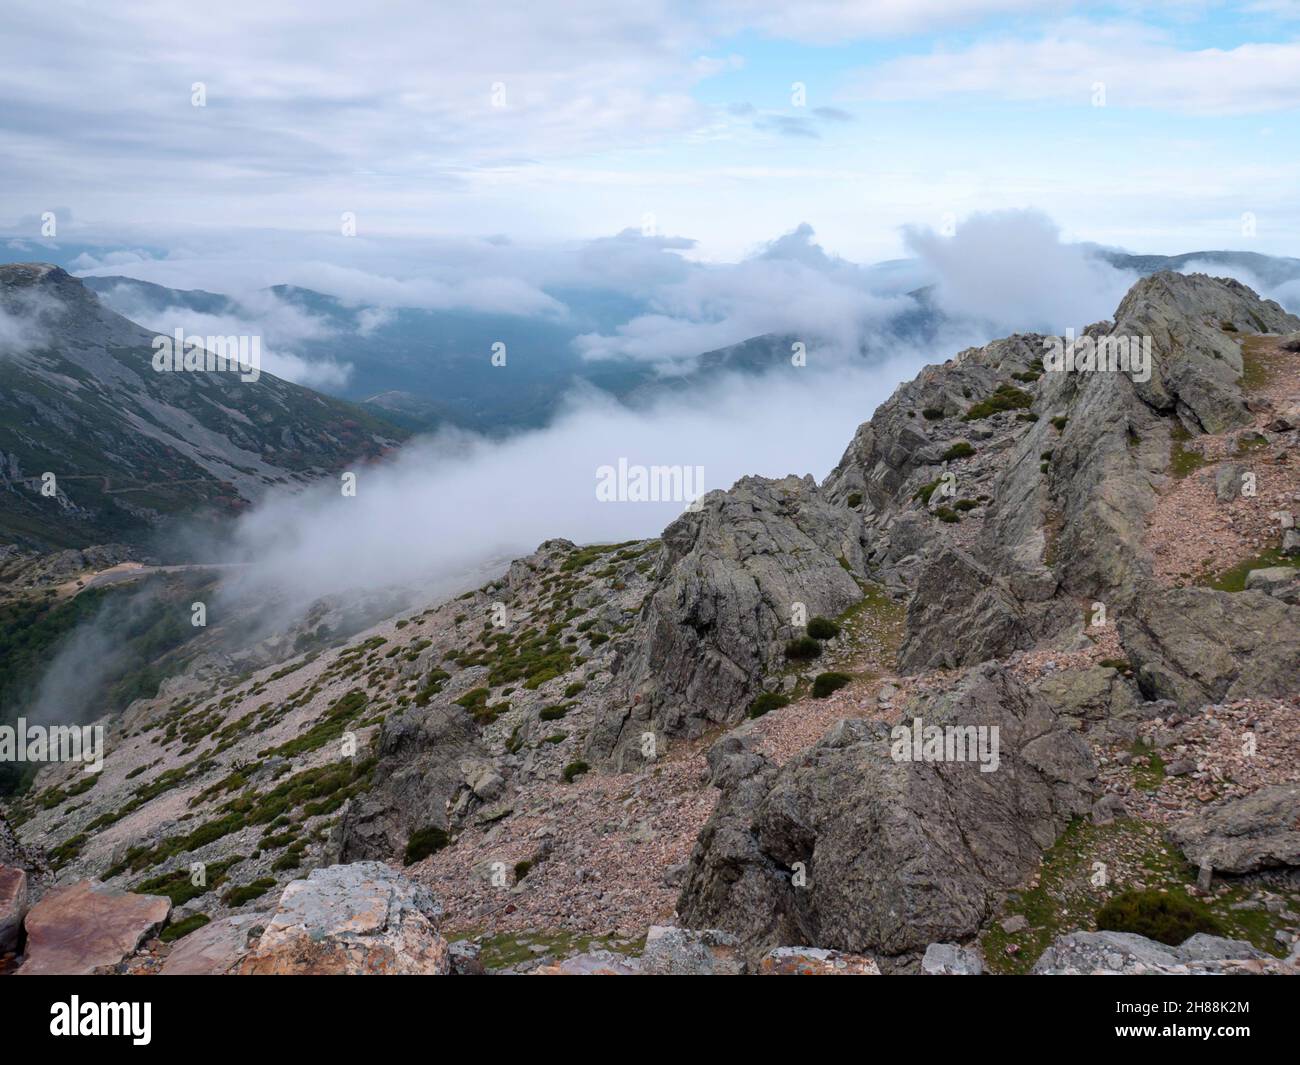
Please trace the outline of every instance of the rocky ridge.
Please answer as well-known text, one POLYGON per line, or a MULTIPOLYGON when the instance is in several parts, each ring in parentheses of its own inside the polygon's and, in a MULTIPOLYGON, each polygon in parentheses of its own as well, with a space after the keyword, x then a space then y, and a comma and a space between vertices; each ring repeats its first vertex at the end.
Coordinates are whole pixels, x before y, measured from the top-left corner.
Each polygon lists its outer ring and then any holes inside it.
MULTIPOLYGON (((1209 903, 1225 922, 1267 913, 1271 949, 1286 952, 1296 933, 1294 890, 1283 883, 1220 880, 1202 889, 1162 830, 1195 799, 1181 784, 1232 772, 1219 747, 1195 748, 1189 726, 1251 705, 1245 726, 1293 715, 1297 614, 1282 578, 1241 590, 1172 586, 1148 538, 1190 447, 1231 456, 1266 473, 1294 462, 1296 355, 1266 335, 1300 331, 1300 322, 1233 281, 1159 273, 1142 281, 1090 336, 1150 335, 1153 375, 1056 373, 1043 367, 1044 337, 1018 336, 965 352, 902 386, 859 431, 828 480, 747 478, 680 517, 658 541, 584 548, 554 540, 475 593, 379 625, 342 644, 248 674, 177 678, 163 698, 136 703, 116 726, 106 770, 87 793, 52 771, 15 811, 24 839, 51 839, 61 880, 90 875, 135 888, 189 894, 178 878, 195 859, 217 871, 206 892, 180 901, 172 919, 200 913, 217 921, 268 905, 297 868, 366 858, 411 862, 410 876, 432 885, 452 927, 478 941, 494 968, 538 968, 576 946, 635 953, 646 925, 674 921, 735 940, 748 972, 777 947, 862 954, 898 971, 921 971, 928 946, 952 947, 938 971, 969 967, 962 952, 978 940, 993 972, 1030 964, 1056 929, 1011 919, 1041 894, 1085 928, 1100 901, 1151 881, 1209 903), (1001 729, 1001 768, 895 760, 888 730, 912 720, 1001 729), (819 615, 840 628, 810 661, 786 653, 819 615), (1117 872, 1099 888, 1075 880, 1075 866, 1102 856, 1117 872), (829 664, 846 673, 847 687, 819 699, 811 682, 829 664), (1181 747, 1204 754, 1178 775, 1158 752, 1181 747), (1173 748, 1154 746, 1172 726, 1173 748)), ((1258 787, 1282 782, 1287 730, 1258 731, 1258 787)), ((1273 568, 1288 568, 1284 522, 1259 526, 1273 568)), ((1224 506, 1294 510, 1295 499, 1269 488, 1224 506)), ((1264 926, 1231 923, 1229 931, 1264 937, 1264 926)))

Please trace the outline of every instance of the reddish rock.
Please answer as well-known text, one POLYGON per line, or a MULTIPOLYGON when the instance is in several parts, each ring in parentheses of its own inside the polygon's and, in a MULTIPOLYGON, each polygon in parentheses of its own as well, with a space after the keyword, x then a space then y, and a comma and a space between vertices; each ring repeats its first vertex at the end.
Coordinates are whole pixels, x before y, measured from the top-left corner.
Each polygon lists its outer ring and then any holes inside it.
POLYGON ((52 890, 30 909, 26 917, 27 959, 18 971, 18 975, 87 975, 100 967, 117 965, 168 919, 172 903, 165 897, 135 894, 115 890, 97 881, 83 881, 73 885, 52 890))
POLYGON ((251 933, 264 927, 267 921, 265 913, 232 916, 211 922, 179 940, 159 969, 160 975, 225 975, 234 973, 250 950, 249 937, 251 933))
POLYGON ((307 879, 293 881, 285 887, 279 906, 251 954, 241 963, 239 972, 244 975, 441 975, 450 972, 450 950, 433 923, 439 911, 430 893, 379 862, 361 862, 313 870, 307 879))
POLYGON ((23 921, 28 907, 27 873, 22 869, 0 865, 0 956, 17 950, 23 921))
POLYGON ((781 947, 771 951, 760 960, 757 971, 758 975, 881 975, 876 962, 865 956, 812 947, 781 947))

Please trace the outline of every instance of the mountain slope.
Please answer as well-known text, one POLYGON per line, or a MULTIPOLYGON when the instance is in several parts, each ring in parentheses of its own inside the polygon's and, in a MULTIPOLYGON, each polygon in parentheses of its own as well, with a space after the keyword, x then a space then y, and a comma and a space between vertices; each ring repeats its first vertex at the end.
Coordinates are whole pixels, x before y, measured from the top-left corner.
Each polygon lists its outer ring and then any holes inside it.
MULTIPOLYGON (((1019 335, 963 352, 908 381, 860 427, 837 469, 819 486, 810 478, 746 478, 676 520, 659 540, 587 547, 551 540, 490 584, 336 642, 334 619, 299 642, 287 665, 207 655, 113 722, 103 773, 87 779, 77 766, 49 766, 7 812, 24 844, 48 843, 59 877, 91 876, 175 900, 173 919, 227 918, 273 907, 278 888, 310 867, 364 858, 404 861, 445 907, 447 927, 482 936, 497 968, 535 965, 527 935, 547 952, 598 939, 625 949, 648 923, 666 920, 734 933, 752 953, 778 943, 869 953, 886 969, 916 971, 929 944, 979 941, 994 971, 1025 971, 1057 934, 1094 927, 1097 908, 1131 887, 1189 893, 1197 874, 1162 837, 1171 820, 1299 778, 1300 585, 1276 555, 1300 556, 1296 532, 1271 513, 1299 498, 1300 321, 1231 280, 1163 273, 1139 282, 1096 334, 1152 336, 1151 377, 1046 370, 1043 337, 1019 335), (1001 762, 896 757, 890 730, 920 720, 947 728, 998 730, 1001 762), (1258 476, 1258 495, 1215 498, 1247 466, 1258 476), (1215 575, 1230 564, 1251 574, 1232 586, 1215 575), (193 862, 205 863, 207 883, 191 883, 193 862), (1206 467, 1185 475, 1192 448, 1206 467), (1239 755, 1246 729, 1258 747, 1239 755), (841 686, 826 696, 823 670, 841 686)), ((1219 884, 1206 902, 1227 933, 1275 953, 1295 938, 1300 889, 1219 884)))
POLYGON ((0 539, 38 548, 73 547, 115 540, 140 540, 165 517, 206 507, 221 512, 237 511, 272 486, 308 481, 351 463, 380 456, 407 433, 353 406, 265 374, 250 382, 231 372, 155 372, 151 332, 108 310, 86 287, 59 268, 38 263, 0 266, 0 539), (42 495, 43 474, 54 474, 52 494, 42 495))

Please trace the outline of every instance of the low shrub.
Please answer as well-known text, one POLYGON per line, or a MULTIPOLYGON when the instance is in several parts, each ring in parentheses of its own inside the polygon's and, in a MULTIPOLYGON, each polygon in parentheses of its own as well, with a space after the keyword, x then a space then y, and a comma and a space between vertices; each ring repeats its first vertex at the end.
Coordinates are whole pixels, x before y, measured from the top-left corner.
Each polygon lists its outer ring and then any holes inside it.
POLYGON ((429 825, 417 830, 410 835, 405 852, 405 859, 404 864, 411 865, 425 858, 446 846, 451 840, 446 830, 438 826, 429 825))
POLYGON ((223 901, 232 908, 238 908, 260 897, 276 886, 276 881, 272 878, 260 878, 248 884, 233 888, 223 896, 223 901))
POLYGON ((758 718, 771 711, 789 705, 791 699, 782 692, 763 692, 751 702, 748 712, 749 718, 758 718))
POLYGON ((814 680, 812 693, 815 698, 824 698, 850 683, 852 679, 850 675, 840 672, 826 672, 818 675, 814 680))
POLYGON ((204 926, 210 922, 211 918, 207 914, 197 913, 169 925, 162 931, 159 937, 163 942, 173 942, 204 926))
POLYGON ((1134 933, 1176 947, 1196 933, 1223 935, 1222 928, 1204 904, 1185 896, 1164 893, 1156 890, 1125 891, 1111 899, 1098 910, 1096 921, 1099 930, 1134 933))
POLYGON ((785 647, 785 658, 792 660, 810 660, 819 656, 822 651, 820 643, 814 638, 810 636, 803 636, 790 640, 785 647))
POLYGON ((838 636, 840 630, 838 624, 826 618, 818 616, 813 618, 808 622, 807 629, 808 636, 821 641, 828 640, 838 636))
POLYGON ((991 396, 972 405, 963 417, 965 421, 980 420, 1001 412, 1027 408, 1032 405, 1033 397, 1027 393, 1009 384, 1000 386, 991 396))

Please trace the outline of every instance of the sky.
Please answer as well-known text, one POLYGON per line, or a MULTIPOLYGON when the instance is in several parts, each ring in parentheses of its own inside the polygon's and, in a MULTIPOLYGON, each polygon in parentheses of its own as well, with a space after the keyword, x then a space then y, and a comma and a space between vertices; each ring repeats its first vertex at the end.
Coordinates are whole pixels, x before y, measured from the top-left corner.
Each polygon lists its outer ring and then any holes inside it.
POLYGON ((701 262, 734 262, 806 224, 828 254, 866 263, 908 254, 908 227, 944 231, 980 212, 1033 209, 1053 219, 1063 238, 1166 254, 1215 247, 1295 254, 1300 180, 1300 3, 1283 1, 1076 4, 1061 0, 690 0, 451 3, 234 0, 213 6, 169 2, 67 3, 9 0, 0 45, 0 232, 20 242, 41 240, 42 215, 55 214, 61 240, 171 257, 244 240, 259 253, 342 241, 344 213, 354 218, 356 236, 397 248, 421 241, 506 239, 521 245, 594 241, 628 231, 687 242, 682 255, 701 262))
MULTIPOLYGON (((494 442, 449 432, 417 441, 365 475, 355 498, 330 485, 270 497, 243 517, 220 549, 255 563, 248 589, 286 581, 308 597, 354 585, 461 580, 552 535, 588 542, 657 534, 681 505, 596 505, 595 472, 618 461, 702 467, 710 491, 747 474, 825 476, 873 408, 924 365, 1013 330, 1057 333, 1108 317, 1136 275, 1098 263, 1091 248, 1172 254, 1220 248, 1300 256, 1300 0, 1073 3, 1068 0, 500 0, 488 2, 223 0, 221 4, 7 0, 0 44, 0 258, 58 261, 73 270, 230 294, 241 302, 223 331, 266 335, 278 359, 272 371, 324 389, 349 367, 297 358, 326 325, 264 291, 283 283, 331 294, 355 310, 358 337, 401 307, 568 323, 575 353, 588 360, 629 359, 677 370, 703 352, 767 333, 807 340, 814 356, 803 369, 728 378, 641 410, 575 394, 547 428, 494 442), (913 347, 890 332, 917 286, 928 285, 947 325, 934 342, 913 347)), ((1277 296, 1300 308, 1300 282, 1277 296)), ((172 325, 169 307, 149 328, 172 325)))

